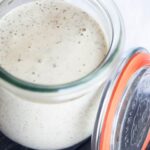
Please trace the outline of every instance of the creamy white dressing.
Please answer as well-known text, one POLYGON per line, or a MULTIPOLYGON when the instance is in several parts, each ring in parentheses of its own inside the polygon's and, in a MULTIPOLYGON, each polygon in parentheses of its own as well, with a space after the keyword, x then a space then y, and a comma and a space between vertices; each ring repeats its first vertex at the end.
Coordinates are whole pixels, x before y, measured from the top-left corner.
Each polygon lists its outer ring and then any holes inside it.
MULTIPOLYGON (((98 67, 108 51, 105 38, 101 28, 95 20, 85 12, 78 8, 61 0, 41 0, 22 5, 13 10, 0 19, 0 64, 6 71, 19 78, 33 83, 53 85, 67 83, 81 78, 88 74, 98 67)), ((18 143, 31 148, 45 150, 43 149, 53 150, 66 148, 78 143, 89 137, 92 132, 99 102, 99 91, 95 89, 84 95, 68 102, 52 104, 50 103, 43 103, 39 96, 31 98, 29 100, 15 95, 0 87, 0 130, 7 136, 18 143), (35 102, 35 99, 42 102, 35 102)), ((57 98, 56 101, 60 101, 57 98)))
POLYGON ((0 63, 3 68, 10 73, 15 76, 26 81, 41 84, 47 84, 51 85, 58 84, 62 84, 77 80, 85 76, 91 72, 98 67, 103 59, 106 55, 108 50, 106 45, 106 41, 103 33, 100 27, 96 21, 90 16, 82 10, 63 1, 44 0, 45 1, 32 2, 21 6, 13 10, 4 16, 0 21, 0 63))

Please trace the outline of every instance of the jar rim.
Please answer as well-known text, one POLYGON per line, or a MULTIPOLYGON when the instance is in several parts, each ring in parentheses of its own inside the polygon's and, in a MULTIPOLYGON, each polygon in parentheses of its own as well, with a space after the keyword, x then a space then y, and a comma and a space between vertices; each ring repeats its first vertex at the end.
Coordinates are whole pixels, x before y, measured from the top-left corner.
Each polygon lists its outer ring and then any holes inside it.
POLYGON ((57 85, 49 85, 35 84, 18 78, 9 73, 3 68, 0 65, 0 78, 7 82, 8 83, 14 86, 28 91, 39 92, 57 92, 61 90, 66 90, 79 87, 79 86, 84 85, 93 80, 93 78, 94 78, 100 75, 111 63, 116 57, 119 52, 121 46, 123 41, 124 31, 124 26, 120 12, 118 8, 114 2, 112 0, 112 4, 115 9, 116 13, 117 14, 120 28, 119 35, 117 38, 117 43, 115 47, 115 48, 112 46, 115 41, 114 40, 114 25, 112 21, 112 19, 109 12, 105 6, 100 0, 96 0, 97 4, 102 7, 102 8, 105 12, 106 13, 111 25, 112 35, 112 40, 110 46, 108 50, 108 54, 107 55, 104 59, 99 66, 90 73, 83 77, 79 79, 78 80, 63 84, 57 85), (113 53, 111 55, 111 53, 113 49, 114 49, 115 49, 113 53))

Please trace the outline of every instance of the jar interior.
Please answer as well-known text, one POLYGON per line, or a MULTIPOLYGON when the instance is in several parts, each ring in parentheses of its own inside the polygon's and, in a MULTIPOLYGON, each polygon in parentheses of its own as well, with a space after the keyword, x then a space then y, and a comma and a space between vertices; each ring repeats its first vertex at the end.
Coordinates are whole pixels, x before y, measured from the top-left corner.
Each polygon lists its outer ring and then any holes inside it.
MULTIPOLYGON (((109 49, 112 43, 113 36, 113 32, 111 20, 110 20, 109 16, 103 7, 104 6, 102 6, 95 2, 91 1, 90 0, 85 3, 85 1, 74 1, 76 0, 68 1, 66 0, 66 2, 77 7, 86 12, 93 18, 94 18, 101 28, 102 29, 106 39, 108 49, 109 49)), ((1 18, 7 14, 8 12, 17 7, 23 4, 28 3, 33 1, 31 0, 20 0, 22 1, 15 0, 11 1, 9 0, 5 0, 1 2, 0 7, 0 16, 1 18)), ((101 65, 104 60, 103 60, 98 67, 98 68, 94 69, 93 72, 99 68, 102 68, 101 67, 101 65)), ((87 75, 87 76, 91 74, 92 74, 92 72, 88 74, 87 75)), ((105 59, 104 57, 103 59, 105 59)), ((19 80, 18 78, 17 80, 19 80)), ((109 51, 108 52, 109 54, 109 51)))
MULTIPOLYGON (((66 2, 71 4, 83 10, 88 13, 88 14, 94 18, 101 27, 106 37, 108 43, 108 47, 110 47, 112 41, 113 31, 111 21, 109 17, 108 12, 104 9, 102 5, 98 5, 98 3, 94 1, 89 0, 86 2, 83 0, 65 0, 66 2)), ((0 18, 2 17, 10 11, 15 8, 23 4, 34 1, 36 0, 2 0, 2 2, 0 4, 0 18)))

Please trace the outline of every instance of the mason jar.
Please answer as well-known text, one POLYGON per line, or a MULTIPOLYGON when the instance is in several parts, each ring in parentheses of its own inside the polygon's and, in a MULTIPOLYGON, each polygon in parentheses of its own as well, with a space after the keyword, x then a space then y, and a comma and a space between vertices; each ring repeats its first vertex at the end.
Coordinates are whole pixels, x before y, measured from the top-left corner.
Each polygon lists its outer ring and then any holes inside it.
MULTIPOLYGON (((0 131, 10 139, 24 146, 35 149, 53 149, 63 149, 71 147, 87 139, 92 133, 100 100, 101 90, 102 86, 110 76, 116 65, 121 54, 123 41, 124 41, 124 32, 123 23, 118 9, 112 0, 64 0, 67 2, 80 8, 85 11, 97 21, 97 22, 102 28, 107 40, 109 50, 108 53, 102 62, 97 68, 87 75, 79 80, 64 84, 54 86, 50 85, 42 85, 31 83, 27 81, 24 81, 14 76, 10 73, 0 66, 0 131)), ((0 19, 2 17, 13 9, 19 6, 32 1, 33 0, 2 0, 0 4, 0 19)))

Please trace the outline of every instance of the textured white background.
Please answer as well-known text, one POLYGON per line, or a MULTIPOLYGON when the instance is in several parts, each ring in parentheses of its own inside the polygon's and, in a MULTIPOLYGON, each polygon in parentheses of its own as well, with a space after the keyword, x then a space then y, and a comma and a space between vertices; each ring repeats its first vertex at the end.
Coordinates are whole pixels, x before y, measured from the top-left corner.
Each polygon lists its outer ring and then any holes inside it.
POLYGON ((124 20, 126 33, 126 39, 125 50, 128 50, 135 47, 140 46, 144 47, 150 50, 150 0, 114 0, 118 6, 122 14, 124 20))

